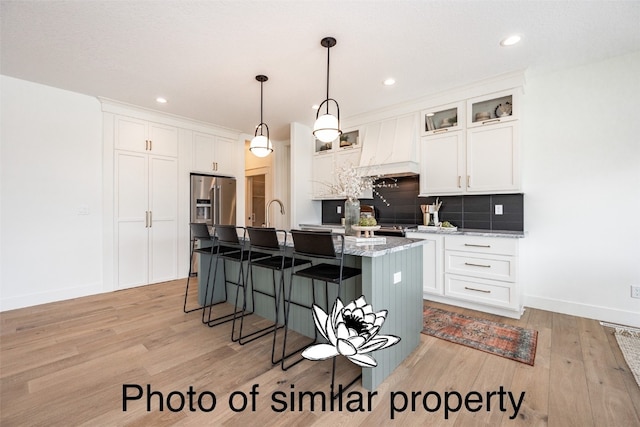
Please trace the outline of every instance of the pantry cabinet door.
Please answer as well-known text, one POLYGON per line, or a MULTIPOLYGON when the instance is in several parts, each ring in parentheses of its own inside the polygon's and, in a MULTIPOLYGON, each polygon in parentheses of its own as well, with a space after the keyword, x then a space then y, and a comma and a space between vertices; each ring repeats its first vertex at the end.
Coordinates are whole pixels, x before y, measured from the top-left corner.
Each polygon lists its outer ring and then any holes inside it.
POLYGON ((149 283, 156 283, 176 279, 178 274, 177 270, 178 260, 178 215, 177 211, 178 189, 178 167, 177 160, 172 158, 149 156, 149 211, 151 212, 149 220, 149 283))
POLYGON ((148 151, 147 124, 145 121, 125 116, 115 116, 115 149, 132 151, 144 153, 148 151))
POLYGON ((123 151, 116 151, 115 158, 115 225, 116 271, 116 288, 121 289, 148 284, 148 223, 148 168, 147 155, 123 151))
POLYGON ((150 154, 176 157, 178 156, 178 130, 176 127, 164 125, 156 123, 149 123, 148 133, 149 145, 149 150, 150 154))

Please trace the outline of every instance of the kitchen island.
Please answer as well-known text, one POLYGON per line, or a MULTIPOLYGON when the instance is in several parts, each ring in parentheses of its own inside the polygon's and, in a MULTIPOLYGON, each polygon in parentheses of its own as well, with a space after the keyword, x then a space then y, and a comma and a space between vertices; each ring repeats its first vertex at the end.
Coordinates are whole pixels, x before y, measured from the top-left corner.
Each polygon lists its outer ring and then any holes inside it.
MULTIPOLYGON (((362 368, 362 386, 369 390, 375 390, 391 373, 419 344, 422 327, 422 245, 429 243, 424 240, 388 236, 383 244, 356 243, 354 239, 347 237, 345 243, 345 265, 361 268, 361 275, 343 282, 340 298, 345 305, 363 295, 374 311, 388 310, 388 314, 379 334, 399 336, 401 340, 397 345, 370 354, 377 360, 377 366, 372 368, 362 368)), ((315 326, 310 311, 291 304, 290 329, 313 338, 315 326)), ((254 311, 257 315, 273 320, 275 313, 273 299, 256 293, 254 311)), ((292 293, 292 300, 307 303, 311 301, 310 284, 296 276, 292 293)), ((252 278, 256 289, 272 292, 272 276, 270 271, 256 267, 252 278)), ((202 253, 199 265, 199 302, 203 305, 207 299, 205 295, 207 271, 210 255, 202 253)), ((215 280, 216 292, 212 296, 214 301, 224 300, 222 266, 220 261, 217 275, 211 275, 210 284, 215 280)), ((329 284, 328 305, 323 291, 316 293, 317 303, 329 311, 336 297, 336 286, 329 284)), ((235 281, 238 276, 238 263, 226 262, 227 280, 235 281)), ((234 304, 236 293, 236 285, 227 284, 226 300, 234 304)), ((285 274, 286 287, 289 282, 289 269, 285 274)), ((290 236, 286 245, 291 245, 290 236)))

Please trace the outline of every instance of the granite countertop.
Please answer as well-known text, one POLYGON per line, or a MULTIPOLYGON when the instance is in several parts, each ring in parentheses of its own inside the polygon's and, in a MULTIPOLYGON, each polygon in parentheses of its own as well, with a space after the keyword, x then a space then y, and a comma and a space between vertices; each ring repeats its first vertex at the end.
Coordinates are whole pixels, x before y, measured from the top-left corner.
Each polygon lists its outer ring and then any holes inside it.
POLYGON ((526 237, 524 231, 494 230, 478 229, 465 229, 459 228, 455 231, 439 230, 432 229, 426 230, 414 229, 407 229, 406 232, 419 233, 441 234, 446 235, 464 235, 488 237, 522 238, 526 237))
MULTIPOLYGON (((478 229, 465 229, 459 228, 455 231, 437 230, 434 229, 422 230, 415 228, 406 228, 404 232, 440 234, 449 235, 466 235, 486 237, 524 238, 526 234, 524 231, 494 230, 478 229)), ((299 224, 301 228, 332 229, 344 229, 344 227, 339 224, 299 224)))
MULTIPOLYGON (((387 236, 379 236, 385 239, 384 243, 374 240, 370 243, 360 241, 358 242, 352 241, 347 235, 345 238, 345 254, 348 255, 368 257, 376 257, 422 245, 426 243, 423 239, 415 239, 403 237, 387 236)), ((344 229, 344 227, 337 224, 326 224, 322 225, 316 224, 300 224, 300 228, 331 229, 344 229)), ((287 246, 294 246, 289 234, 287 237, 287 246)))
POLYGON ((348 238, 345 239, 345 254, 350 255, 366 257, 374 257, 383 256, 387 254, 408 249, 425 244, 427 242, 422 239, 414 239, 402 237, 384 236, 387 242, 383 243, 374 243, 376 244, 350 242, 348 238))

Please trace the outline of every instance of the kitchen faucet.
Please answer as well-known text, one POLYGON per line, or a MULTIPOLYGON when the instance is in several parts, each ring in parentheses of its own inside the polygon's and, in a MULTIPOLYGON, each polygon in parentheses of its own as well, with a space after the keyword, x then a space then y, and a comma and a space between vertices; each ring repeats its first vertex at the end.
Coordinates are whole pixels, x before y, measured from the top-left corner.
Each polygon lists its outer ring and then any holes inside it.
POLYGON ((273 202, 277 202, 280 206, 281 214, 285 216, 285 209, 283 204, 281 200, 277 199, 271 199, 267 204, 265 210, 265 227, 269 227, 270 226, 269 219, 269 209, 271 205, 273 202))

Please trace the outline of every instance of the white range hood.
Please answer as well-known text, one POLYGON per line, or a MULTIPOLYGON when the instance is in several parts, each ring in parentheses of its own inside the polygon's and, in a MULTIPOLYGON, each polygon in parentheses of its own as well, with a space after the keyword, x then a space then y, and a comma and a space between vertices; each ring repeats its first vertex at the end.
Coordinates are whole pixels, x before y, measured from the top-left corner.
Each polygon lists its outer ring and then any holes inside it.
POLYGON ((364 176, 398 176, 419 174, 418 151, 418 113, 372 123, 364 126, 364 131, 359 169, 360 173, 364 176))

